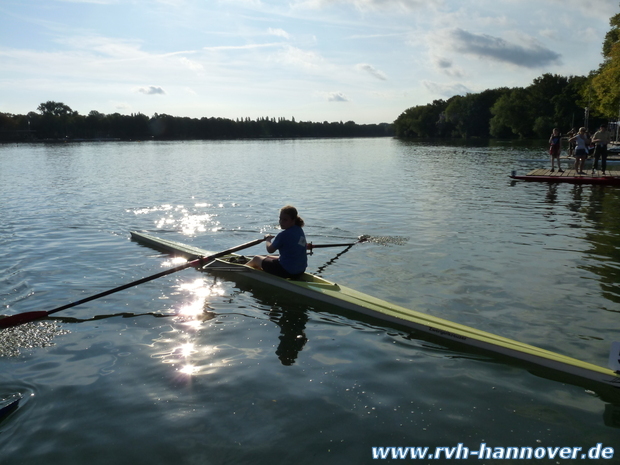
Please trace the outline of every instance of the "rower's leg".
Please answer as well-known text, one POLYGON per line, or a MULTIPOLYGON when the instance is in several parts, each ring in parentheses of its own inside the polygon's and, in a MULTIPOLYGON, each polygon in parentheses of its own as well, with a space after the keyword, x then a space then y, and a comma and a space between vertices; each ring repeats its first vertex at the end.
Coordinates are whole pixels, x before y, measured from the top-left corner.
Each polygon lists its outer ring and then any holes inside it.
POLYGON ((262 262, 265 257, 266 256, 261 256, 257 255, 252 258, 246 265, 256 269, 262 269, 262 262))

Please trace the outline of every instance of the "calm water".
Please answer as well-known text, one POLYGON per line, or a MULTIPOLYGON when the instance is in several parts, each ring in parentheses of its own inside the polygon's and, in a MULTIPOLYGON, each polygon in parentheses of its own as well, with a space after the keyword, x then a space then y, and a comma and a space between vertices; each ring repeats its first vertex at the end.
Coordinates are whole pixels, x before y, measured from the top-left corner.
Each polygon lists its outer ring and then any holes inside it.
MULTIPOLYGON (((543 158, 545 146, 447 146, 374 139, 368 140, 312 140, 0 146, 0 301, 2 314, 51 309, 170 267, 169 258, 129 240, 129 230, 141 230, 217 252, 275 231, 280 206, 294 203, 306 221, 306 236, 316 244, 352 240, 363 234, 388 238, 388 243, 358 244, 337 258, 340 249, 319 249, 310 259, 310 271, 391 302, 605 366, 611 342, 618 337, 620 314, 620 189, 510 182, 510 170, 524 171, 547 164, 523 160, 543 158)), ((173 464, 373 463, 372 446, 454 447, 460 442, 475 451, 483 441, 490 446, 581 447, 585 450, 600 443, 620 449, 617 408, 605 392, 541 377, 505 361, 428 341, 399 328, 240 281, 227 281, 190 269, 54 315, 50 321, 0 332, 0 397, 19 391, 24 397, 19 410, 0 424, 0 464, 173 464)))

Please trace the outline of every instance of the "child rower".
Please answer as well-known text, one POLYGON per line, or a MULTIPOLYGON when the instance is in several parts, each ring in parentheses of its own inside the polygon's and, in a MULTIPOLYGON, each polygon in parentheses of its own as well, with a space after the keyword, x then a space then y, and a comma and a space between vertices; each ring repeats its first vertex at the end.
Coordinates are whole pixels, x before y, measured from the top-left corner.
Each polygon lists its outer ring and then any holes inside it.
POLYGON ((303 219, 299 216, 295 207, 288 205, 280 209, 279 222, 280 228, 284 230, 276 236, 270 235, 266 235, 266 248, 268 253, 272 254, 279 250, 279 256, 274 255, 262 256, 256 255, 247 265, 257 269, 261 269, 271 274, 285 278, 296 278, 306 270, 307 264, 306 239, 303 229, 304 223, 303 219))

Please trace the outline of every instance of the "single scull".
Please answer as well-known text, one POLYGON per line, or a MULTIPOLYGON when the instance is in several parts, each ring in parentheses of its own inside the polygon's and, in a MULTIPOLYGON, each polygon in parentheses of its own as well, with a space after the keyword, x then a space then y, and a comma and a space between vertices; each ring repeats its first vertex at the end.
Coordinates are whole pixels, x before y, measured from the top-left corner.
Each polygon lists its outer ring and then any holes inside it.
MULTIPOLYGON (((208 263, 203 269, 217 271, 245 272, 244 275, 254 280, 281 288, 303 296, 413 329, 446 340, 452 341, 511 358, 560 373, 620 388, 620 372, 616 371, 513 340, 396 305, 307 273, 298 280, 283 279, 246 266, 242 256, 231 254, 208 263)), ((180 243, 133 231, 131 235, 133 240, 162 252, 183 257, 190 260, 209 255, 207 251, 180 243)), ((609 358, 620 358, 620 354, 615 353, 609 358)), ((619 351, 617 344, 614 350, 619 351)))

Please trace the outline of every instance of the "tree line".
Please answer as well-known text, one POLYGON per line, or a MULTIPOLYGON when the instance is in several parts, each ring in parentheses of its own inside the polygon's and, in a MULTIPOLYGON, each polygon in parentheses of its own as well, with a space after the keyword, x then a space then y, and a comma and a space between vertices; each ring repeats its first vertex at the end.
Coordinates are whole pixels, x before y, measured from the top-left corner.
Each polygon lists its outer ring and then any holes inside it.
POLYGON ((373 124, 357 124, 352 121, 344 122, 306 122, 293 119, 264 117, 253 120, 249 118, 233 119, 209 117, 198 118, 180 117, 157 113, 150 117, 140 113, 124 115, 118 113, 104 114, 94 110, 87 115, 81 115, 62 102, 48 101, 39 105, 36 112, 32 111, 25 115, 19 115, 0 113, 0 141, 115 140, 189 140, 212 139, 279 138, 328 137, 380 137, 393 135, 392 125, 387 123, 373 124))
POLYGON ((432 137, 455 138, 513 138, 548 137, 553 127, 557 127, 563 132, 576 127, 596 128, 602 123, 619 118, 620 106, 620 13, 610 19, 611 30, 606 34, 602 49, 603 61, 598 70, 593 71, 587 76, 563 76, 552 74, 543 74, 526 87, 489 89, 479 93, 469 93, 464 96, 457 95, 447 100, 436 100, 429 104, 412 107, 404 111, 394 122, 395 136, 403 138, 427 138, 432 137))

